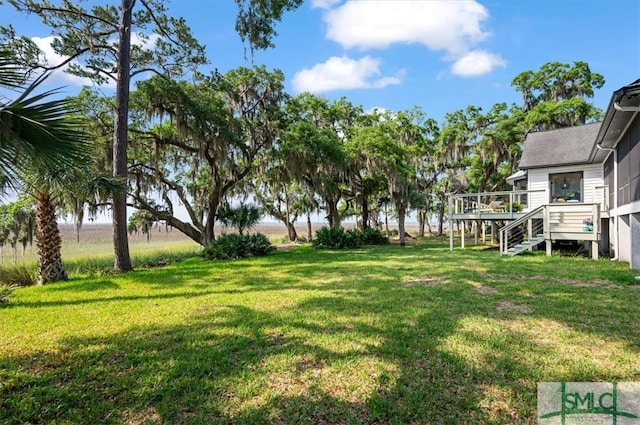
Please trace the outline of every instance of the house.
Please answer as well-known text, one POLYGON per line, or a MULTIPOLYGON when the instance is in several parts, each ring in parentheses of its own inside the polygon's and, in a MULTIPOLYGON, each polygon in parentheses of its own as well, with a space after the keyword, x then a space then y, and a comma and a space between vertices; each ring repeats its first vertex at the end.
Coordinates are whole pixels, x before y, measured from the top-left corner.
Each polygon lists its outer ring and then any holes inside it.
POLYGON ((610 225, 610 236, 613 258, 629 262, 632 269, 640 270, 640 109, 640 79, 614 92, 599 131, 596 137, 596 146, 608 153, 603 165, 604 184, 608 188, 610 225))
MULTIPOLYGON (((529 134, 526 139, 518 172, 506 179, 513 187, 513 191, 476 194, 457 194, 450 197, 451 220, 470 221, 478 223, 493 223, 492 229, 500 226, 500 250, 502 254, 514 255, 546 242, 547 253, 551 254, 551 242, 561 240, 578 240, 587 242, 594 258, 601 252, 608 252, 615 259, 629 262, 632 268, 640 270, 640 79, 614 92, 603 121, 579 126, 529 134), (477 206, 498 202, 513 206, 501 211, 491 211, 477 206)), ((451 249, 453 249, 453 238, 451 234, 451 249)))

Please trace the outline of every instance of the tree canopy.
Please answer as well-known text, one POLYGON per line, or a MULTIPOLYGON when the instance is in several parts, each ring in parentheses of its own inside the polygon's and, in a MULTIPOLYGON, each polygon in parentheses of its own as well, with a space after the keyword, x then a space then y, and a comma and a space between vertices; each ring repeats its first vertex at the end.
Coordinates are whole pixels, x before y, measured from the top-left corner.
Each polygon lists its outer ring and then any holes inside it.
MULTIPOLYGON (((91 134, 94 152, 90 162, 121 181, 109 203, 113 207, 115 267, 124 271, 130 268, 127 240, 127 205, 139 211, 134 224, 143 229, 151 222, 164 221, 205 247, 215 239, 215 225, 226 220, 232 204, 252 198, 262 210, 283 223, 292 241, 298 237, 294 225, 301 216, 323 211, 328 226, 340 227, 345 218, 354 217, 362 231, 386 221, 391 210, 399 224, 400 243, 405 243, 404 219, 414 212, 423 229, 431 214, 437 214, 442 225, 446 212, 446 197, 450 192, 506 190, 505 178, 516 170, 527 133, 589 123, 602 117, 602 111, 589 102, 595 91, 603 86, 605 77, 592 71, 586 62, 562 63, 554 61, 516 75, 511 84, 522 96, 521 104, 498 103, 488 108, 473 105, 448 113, 440 124, 416 107, 402 111, 366 111, 346 98, 332 100, 308 93, 291 96, 285 92, 285 77, 280 70, 267 70, 264 66, 240 67, 227 72, 204 75, 201 67, 207 62, 204 49, 192 35, 185 20, 168 16, 166 4, 158 0, 122 0, 111 5, 65 0, 9 0, 19 10, 37 14, 52 30, 54 51, 67 58, 62 64, 46 64, 31 41, 15 36, 9 27, 2 30, 6 41, 0 51, 0 82, 25 88, 18 102, 2 104, 3 146, 0 167, 5 176, 15 172, 17 152, 38 149, 28 144, 18 148, 3 144, 5 139, 17 143, 42 139, 43 130, 33 127, 18 138, 7 123, 16 123, 13 113, 18 104, 25 115, 38 103, 32 114, 56 114, 67 139, 80 129, 77 118, 72 126, 61 103, 40 103, 56 92, 35 95, 28 78, 37 70, 48 71, 68 65, 68 72, 91 79, 98 84, 113 80, 117 88, 113 98, 85 89, 69 103, 82 119, 82 130, 91 134), (186 211, 187 218, 178 218, 177 208, 186 211), (145 74, 130 91, 131 80, 145 74)), ((278 20, 301 5, 301 0, 236 1, 238 8, 236 31, 252 50, 273 47, 278 20)), ((74 208, 80 218, 86 204, 83 199, 74 208)), ((57 138, 54 129, 47 136, 57 138)))

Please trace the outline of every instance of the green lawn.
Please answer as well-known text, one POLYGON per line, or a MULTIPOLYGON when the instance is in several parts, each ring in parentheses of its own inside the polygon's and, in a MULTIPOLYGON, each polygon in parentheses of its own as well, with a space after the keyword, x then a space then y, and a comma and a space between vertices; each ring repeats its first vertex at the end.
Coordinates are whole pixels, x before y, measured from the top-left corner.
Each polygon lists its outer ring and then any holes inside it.
POLYGON ((640 289, 627 265, 604 260, 536 255, 509 258, 499 257, 496 251, 458 250, 450 253, 444 243, 431 241, 402 248, 396 245, 337 252, 301 247, 257 259, 212 263, 196 258, 162 268, 16 290, 9 304, 0 307, 0 423, 13 424, 274 423, 451 423, 536 423, 536 383, 540 381, 640 381, 640 327, 637 322, 640 289))

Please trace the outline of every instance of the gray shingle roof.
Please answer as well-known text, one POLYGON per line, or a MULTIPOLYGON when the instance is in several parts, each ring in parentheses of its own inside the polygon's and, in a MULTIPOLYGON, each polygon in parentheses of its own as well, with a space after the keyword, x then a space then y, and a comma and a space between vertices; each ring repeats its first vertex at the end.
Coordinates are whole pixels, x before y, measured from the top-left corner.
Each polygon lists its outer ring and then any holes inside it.
POLYGON ((592 156, 601 122, 543 132, 529 133, 525 141, 522 156, 519 165, 520 169, 590 163, 594 159, 592 156))

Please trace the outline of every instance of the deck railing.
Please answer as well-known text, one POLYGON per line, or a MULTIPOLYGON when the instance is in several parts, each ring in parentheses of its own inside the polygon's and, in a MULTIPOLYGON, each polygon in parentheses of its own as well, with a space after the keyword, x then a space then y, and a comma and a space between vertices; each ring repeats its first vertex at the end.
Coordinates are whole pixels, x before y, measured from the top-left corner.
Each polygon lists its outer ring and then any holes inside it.
POLYGON ((507 254, 508 250, 525 241, 539 234, 543 234, 544 230, 543 220, 539 220, 545 217, 545 206, 540 206, 521 217, 513 221, 500 229, 500 253, 503 255, 507 254))
MULTIPOLYGON (((526 213, 542 205, 549 204, 549 192, 546 188, 538 190, 529 190, 486 192, 466 194, 451 194, 450 199, 450 214, 453 219, 467 219, 469 215, 486 216, 492 214, 502 214, 504 219, 505 214, 513 219, 523 215, 515 213, 526 213)), ((601 213, 604 217, 608 217, 609 205, 609 187, 604 185, 591 187, 591 204, 598 204, 601 213)))
POLYGON ((601 238, 600 217, 600 203, 560 203, 541 206, 500 229, 500 253, 506 255, 509 249, 526 240, 543 234, 545 240, 549 241, 556 240, 578 240, 595 242, 595 258, 597 258, 597 242, 601 238))
POLYGON ((474 214, 509 213, 525 212, 529 210, 531 195, 548 192, 545 190, 520 190, 518 191, 509 191, 487 192, 468 194, 455 194, 451 195, 451 215, 474 214))

